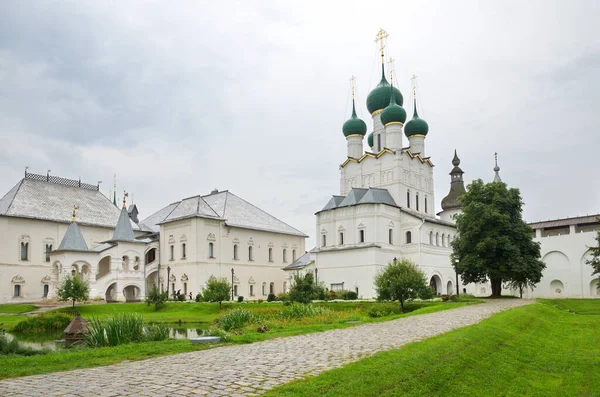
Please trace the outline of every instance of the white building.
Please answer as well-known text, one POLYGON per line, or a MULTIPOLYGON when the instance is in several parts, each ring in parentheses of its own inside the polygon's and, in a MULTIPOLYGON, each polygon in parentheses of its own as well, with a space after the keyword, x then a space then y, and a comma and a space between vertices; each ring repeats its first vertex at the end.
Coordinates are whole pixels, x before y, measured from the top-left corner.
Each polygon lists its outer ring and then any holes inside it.
POLYGON ((138 300, 143 298, 148 288, 160 278, 162 288, 187 294, 200 292, 211 275, 231 278, 233 269, 234 293, 249 299, 261 298, 270 292, 279 293, 288 288, 285 274, 281 269, 304 252, 306 235, 229 192, 214 192, 207 196, 197 196, 171 204, 141 222, 137 222, 137 206, 119 210, 96 186, 62 178, 26 173, 24 178, 0 200, 0 302, 23 302, 55 297, 57 284, 67 274, 77 275, 89 283, 91 297, 113 301, 138 300))

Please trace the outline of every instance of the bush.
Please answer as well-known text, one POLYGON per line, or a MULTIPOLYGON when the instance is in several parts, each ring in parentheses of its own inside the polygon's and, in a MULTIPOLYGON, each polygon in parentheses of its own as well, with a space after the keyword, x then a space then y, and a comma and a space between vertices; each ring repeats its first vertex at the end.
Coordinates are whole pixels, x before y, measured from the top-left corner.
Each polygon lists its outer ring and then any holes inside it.
POLYGON ((242 303, 244 301, 244 297, 242 296, 238 296, 237 301, 238 303, 242 303))
POLYGON ((449 300, 449 296, 447 295, 441 295, 440 297, 443 302, 444 300, 444 302, 449 300))
POLYGON ((291 287, 289 293, 290 300, 294 302, 305 303, 310 303, 314 299, 325 299, 325 288, 321 285, 317 285, 314 280, 313 273, 311 272, 307 272, 303 275, 299 273, 294 274, 291 287))
POLYGON ((228 312, 219 318, 216 322, 219 327, 225 331, 229 331, 233 329, 239 329, 252 322, 256 321, 259 318, 251 312, 242 308, 238 308, 228 312))
POLYGON ((160 292, 156 285, 153 285, 146 297, 146 302, 148 306, 154 305, 154 310, 157 311, 162 307, 167 300, 168 296, 167 297, 167 292, 160 292))
POLYGON ((284 302, 286 302, 290 300, 290 296, 288 292, 283 292, 278 295, 276 300, 284 302))
POLYGON ((386 268, 379 271, 375 277, 375 286, 377 293, 378 300, 384 300, 399 301, 403 312, 404 310, 404 303, 415 299, 419 297, 423 299, 431 290, 428 285, 424 274, 415 264, 408 260, 404 259, 398 262, 395 260, 389 264, 386 268))
POLYGON ((186 295, 182 294, 178 294, 180 295, 177 295, 177 301, 178 301, 182 302, 186 300, 186 295))
MULTIPOLYGON (((337 296, 342 299, 345 300, 356 300, 358 297, 357 293, 353 291, 347 290, 342 290, 337 292, 337 296)), ((332 293, 335 293, 333 290, 332 293)))
POLYGON ((58 313, 43 314, 25 319, 17 324, 13 329, 14 332, 39 332, 62 331, 69 325, 73 318, 72 316, 67 314, 58 312, 58 313))
POLYGON ((133 313, 120 313, 116 315, 108 317, 106 321, 102 322, 97 319, 92 319, 88 327, 89 331, 85 336, 85 341, 88 346, 95 347, 114 346, 131 343, 166 340, 169 336, 169 332, 168 328, 160 325, 153 326, 145 328, 143 322, 143 316, 133 313))
POLYGON ((310 304, 306 304, 292 303, 281 310, 279 315, 283 318, 292 318, 297 319, 307 317, 312 317, 324 314, 329 311, 328 309, 318 306, 310 304))
POLYGON ((208 302, 219 302, 220 307, 221 309, 222 301, 229 301, 231 296, 231 292, 232 288, 231 285, 226 278, 218 278, 211 276, 207 281, 206 286, 204 290, 204 300, 208 302))
POLYGON ((276 298, 275 294, 271 293, 269 293, 267 300, 269 302, 275 301, 276 299, 276 298))
POLYGON ((41 350, 36 350, 30 347, 20 345, 16 339, 9 340, 7 336, 3 334, 0 334, 0 355, 14 355, 29 356, 46 354, 49 351, 45 349, 41 350))
POLYGON ((201 302, 204 301, 204 297, 203 296, 201 293, 198 293, 195 298, 196 303, 197 302, 201 302))
POLYGON ((395 314, 393 310, 385 308, 371 307, 368 312, 368 316, 372 318, 378 318, 388 316, 395 314))
POLYGON ((71 300, 74 308, 76 301, 84 301, 89 299, 89 285, 78 277, 74 276, 66 276, 61 282, 57 289, 57 296, 60 301, 64 301, 71 300))

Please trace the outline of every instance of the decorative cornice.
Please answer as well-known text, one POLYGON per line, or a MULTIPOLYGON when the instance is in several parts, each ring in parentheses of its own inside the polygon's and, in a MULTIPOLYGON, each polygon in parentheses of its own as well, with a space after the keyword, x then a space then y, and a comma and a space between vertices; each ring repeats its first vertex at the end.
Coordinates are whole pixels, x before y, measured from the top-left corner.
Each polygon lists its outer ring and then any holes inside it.
POLYGON ((402 126, 405 125, 401 122, 395 121, 391 121, 393 122, 389 122, 383 126, 386 127, 390 125, 400 125, 402 126))
POLYGON ((370 115, 374 116, 380 114, 383 110, 383 108, 381 109, 376 110, 370 115))
POLYGON ((349 134, 351 135, 347 135, 346 138, 355 137, 359 137, 364 138, 364 135, 358 134, 349 134))
POLYGON ((12 278, 11 283, 16 284, 26 283, 23 277, 19 275, 17 275, 12 278))
POLYGON ((425 135, 421 134, 415 134, 408 136, 408 138, 409 140, 414 137, 425 137, 425 135))

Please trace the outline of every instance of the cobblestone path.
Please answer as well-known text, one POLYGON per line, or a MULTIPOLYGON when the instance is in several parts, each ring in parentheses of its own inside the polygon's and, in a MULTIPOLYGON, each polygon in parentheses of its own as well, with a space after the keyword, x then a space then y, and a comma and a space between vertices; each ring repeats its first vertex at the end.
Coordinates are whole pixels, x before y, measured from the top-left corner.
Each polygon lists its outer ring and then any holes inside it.
POLYGON ((206 350, 88 369, 10 379, 0 381, 0 394, 4 396, 95 396, 254 396, 274 387, 307 375, 315 375, 371 355, 377 352, 387 350, 462 327, 477 323, 499 311, 532 303, 523 299, 500 300, 433 313, 408 317, 386 322, 361 325, 349 328, 305 335, 277 339, 245 345, 233 345, 206 350))

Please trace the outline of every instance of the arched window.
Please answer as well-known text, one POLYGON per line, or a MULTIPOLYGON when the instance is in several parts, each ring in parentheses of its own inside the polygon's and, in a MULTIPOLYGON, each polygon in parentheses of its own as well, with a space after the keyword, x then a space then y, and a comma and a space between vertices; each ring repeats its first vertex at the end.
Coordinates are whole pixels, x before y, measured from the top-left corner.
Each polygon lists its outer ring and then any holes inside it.
POLYGON ((271 282, 269 288, 269 292, 270 294, 274 294, 274 284, 275 283, 271 282))
POLYGON ((283 262, 287 262, 287 250, 285 249, 284 248, 282 253, 283 261, 283 262))
POLYGON ((48 284, 44 284, 43 289, 43 297, 46 298, 48 297, 49 291, 49 286, 48 284))
POLYGON ((209 244, 209 258, 214 258, 214 245, 211 241, 209 244))
POLYGON ((46 244, 45 247, 45 262, 50 262, 50 253, 52 250, 52 244, 46 244))
POLYGON ((428 213, 428 202, 427 195, 425 195, 424 200, 424 209, 425 213, 428 213))
POLYGON ((393 229, 390 228, 388 231, 388 240, 389 244, 393 244, 393 229))
POLYGON ((439 233, 436 233, 436 245, 439 246, 440 244, 439 233))
POLYGON ((182 243, 182 259, 186 259, 186 243, 182 243))
POLYGON ((249 288, 249 294, 250 296, 254 296, 253 285, 250 285, 249 288))
MULTIPOLYGON (((29 243, 27 242, 21 242, 21 260, 24 261, 30 260, 28 259, 29 243)), ((18 296, 20 295, 16 295, 14 296, 18 296)))
POLYGON ((234 244, 233 249, 233 254, 234 260, 238 260, 239 259, 238 252, 238 245, 236 244, 234 244))
POLYGON ((434 244, 433 237, 433 232, 432 230, 429 234, 429 244, 432 245, 434 244))
POLYGON ((266 295, 266 282, 263 282, 262 285, 262 295, 266 295))
POLYGON ((322 236, 322 246, 325 247, 326 245, 326 236, 324 233, 322 236))
POLYGON ((411 231, 407 231, 406 234, 406 243, 408 244, 412 243, 412 236, 411 231))
POLYGON ((273 262, 272 248, 269 248, 268 251, 268 260, 269 262, 273 262))
POLYGON ((418 192, 416 193, 415 206, 416 210, 419 211, 419 194, 418 192))
POLYGON ((407 190, 407 196, 406 194, 407 200, 407 208, 411 208, 410 197, 410 190, 407 190))
POLYGON ((344 234, 345 233, 341 232, 339 234, 339 244, 342 245, 344 244, 344 234))
POLYGON ((170 256, 169 258, 171 261, 174 260, 174 245, 170 245, 170 256))
POLYGON ((359 233, 359 240, 360 238, 359 242, 361 243, 364 243, 365 241, 365 232, 364 230, 360 230, 359 233))
POLYGON ((293 249, 292 254, 292 262, 295 262, 296 260, 296 251, 297 250, 293 249))
POLYGON ((442 246, 444 246, 445 248, 446 244, 446 235, 444 234, 442 234, 442 246))
POLYGON ((248 259, 249 261, 253 261, 253 248, 254 247, 250 246, 248 248, 248 259))

